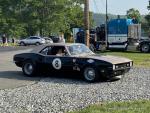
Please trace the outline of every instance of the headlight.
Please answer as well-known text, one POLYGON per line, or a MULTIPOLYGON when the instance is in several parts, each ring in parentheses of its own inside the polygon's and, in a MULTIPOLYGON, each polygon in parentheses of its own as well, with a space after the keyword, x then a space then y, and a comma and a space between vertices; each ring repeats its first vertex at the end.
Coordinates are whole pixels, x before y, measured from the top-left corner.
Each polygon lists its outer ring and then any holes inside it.
POLYGON ((116 68, 115 64, 114 66, 113 64, 113 70, 117 69, 116 68))

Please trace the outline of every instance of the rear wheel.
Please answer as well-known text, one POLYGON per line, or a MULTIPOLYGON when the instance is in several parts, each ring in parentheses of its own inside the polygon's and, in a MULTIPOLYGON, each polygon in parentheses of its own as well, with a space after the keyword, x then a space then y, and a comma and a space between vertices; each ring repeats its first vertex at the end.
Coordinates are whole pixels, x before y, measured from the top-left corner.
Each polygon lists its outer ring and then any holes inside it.
POLYGON ((148 44, 147 44, 143 44, 141 47, 141 52, 147 53, 148 51, 149 53, 150 47, 148 44))
POLYGON ((99 76, 96 70, 97 69, 95 69, 92 67, 87 67, 84 69, 83 76, 84 74, 84 79, 88 82, 94 82, 98 80, 99 78, 99 76))
POLYGON ((23 74, 30 77, 35 75, 36 71, 35 65, 34 65, 32 61, 25 61, 22 67, 23 74))
POLYGON ((41 44, 38 42, 37 41, 35 45, 37 45, 37 46, 41 44))
POLYGON ((24 42, 20 42, 21 47, 22 46, 25 46, 25 43, 24 42))

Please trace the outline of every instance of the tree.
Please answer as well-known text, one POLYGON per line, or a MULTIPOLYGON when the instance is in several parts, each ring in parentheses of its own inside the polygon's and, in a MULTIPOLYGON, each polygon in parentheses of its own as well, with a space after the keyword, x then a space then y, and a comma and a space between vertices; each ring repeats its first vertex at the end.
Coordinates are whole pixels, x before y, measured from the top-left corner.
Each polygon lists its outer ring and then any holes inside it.
POLYGON ((138 24, 140 21, 141 23, 141 16, 139 11, 133 8, 132 8, 128 10, 127 13, 127 18, 134 19, 136 19, 138 24))
POLYGON ((5 33, 9 36, 10 35, 14 37, 20 37, 22 35, 26 35, 25 28, 24 29, 24 24, 19 21, 18 20, 20 15, 18 15, 19 10, 18 9, 19 4, 20 0, 16 1, 18 0, 1 0, 0 3, 0 19, 1 17, 0 26, 1 26, 0 29, 0 33, 5 33))
MULTIPOLYGON (((150 12, 149 14, 145 16, 146 21, 143 25, 145 29, 145 30, 148 34, 149 36, 150 32, 150 12)), ((150 2, 149 0, 149 5, 147 7, 149 11, 150 9, 150 2)))
POLYGON ((56 34, 60 32, 71 32, 71 28, 74 27, 83 27, 83 12, 82 5, 84 2, 84 0, 0 0, 0 33, 6 33, 11 35, 12 36, 18 37, 28 35, 35 35, 39 34, 42 36, 47 36, 51 34, 51 33, 55 33, 56 34))

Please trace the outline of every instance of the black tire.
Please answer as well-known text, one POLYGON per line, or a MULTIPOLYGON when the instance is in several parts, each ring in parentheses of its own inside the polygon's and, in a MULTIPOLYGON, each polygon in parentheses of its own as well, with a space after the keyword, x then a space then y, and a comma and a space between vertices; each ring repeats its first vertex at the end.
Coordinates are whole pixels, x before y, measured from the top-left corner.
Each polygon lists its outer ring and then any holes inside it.
POLYGON ((140 50, 142 51, 140 52, 147 53, 150 51, 150 45, 146 44, 142 44, 140 50))
POLYGON ((20 42, 21 47, 22 46, 25 46, 25 43, 24 42, 20 42))
POLYGON ((34 63, 32 61, 28 60, 26 61, 24 61, 22 68, 23 74, 29 77, 35 76, 36 72, 36 68, 34 63))
POLYGON ((35 45, 38 46, 41 44, 38 42, 36 42, 35 45))
POLYGON ((94 82, 99 80, 99 75, 97 71, 97 70, 92 67, 87 67, 85 68, 84 69, 83 73, 84 79, 88 82, 94 82))

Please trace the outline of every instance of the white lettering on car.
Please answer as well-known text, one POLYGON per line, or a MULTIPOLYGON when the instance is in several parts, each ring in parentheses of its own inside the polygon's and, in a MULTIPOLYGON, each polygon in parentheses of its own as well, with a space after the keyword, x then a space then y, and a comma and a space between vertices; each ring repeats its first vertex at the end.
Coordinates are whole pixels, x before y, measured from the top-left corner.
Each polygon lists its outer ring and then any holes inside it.
POLYGON ((58 70, 61 69, 62 65, 61 60, 59 58, 55 58, 52 63, 52 66, 56 69, 58 70))

